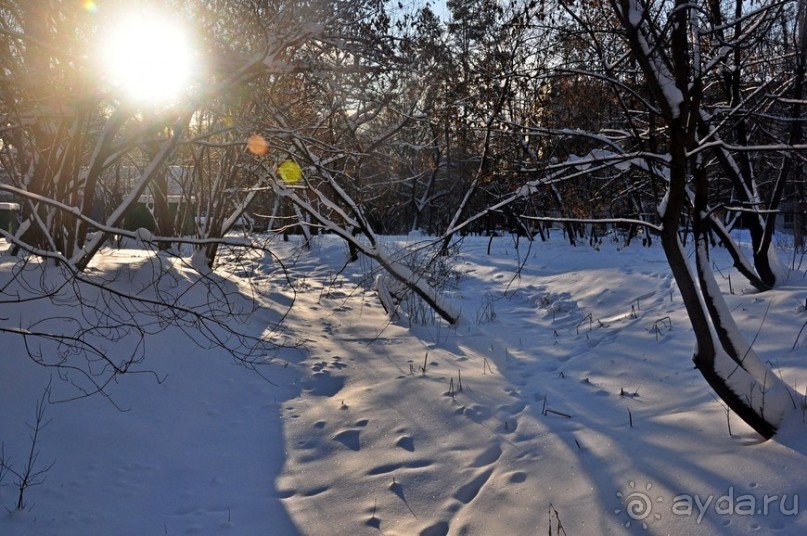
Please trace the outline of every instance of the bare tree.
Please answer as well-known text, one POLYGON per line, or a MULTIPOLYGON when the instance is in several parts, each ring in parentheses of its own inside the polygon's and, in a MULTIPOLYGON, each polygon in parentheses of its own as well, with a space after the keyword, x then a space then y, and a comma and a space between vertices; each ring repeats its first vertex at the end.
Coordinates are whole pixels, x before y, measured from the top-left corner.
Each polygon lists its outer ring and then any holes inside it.
MULTIPOLYGON (((0 53, 6 73, 0 86, 0 164, 3 174, 0 191, 14 196, 23 205, 22 222, 16 233, 1 231, 17 261, 0 283, 0 300, 12 311, 0 320, 0 332, 22 338, 32 360, 55 371, 79 390, 79 397, 101 392, 120 375, 149 371, 143 363, 147 338, 171 325, 187 331, 198 345, 225 349, 240 362, 252 368, 269 362, 277 344, 252 332, 247 318, 263 302, 257 282, 249 296, 222 273, 213 272, 217 253, 224 249, 245 263, 269 263, 273 255, 264 241, 227 237, 253 200, 267 189, 267 174, 253 173, 258 158, 249 137, 261 131, 280 147, 282 139, 289 149, 296 126, 283 123, 282 130, 255 115, 259 104, 274 96, 274 110, 283 109, 299 94, 291 81, 314 72, 321 55, 357 55, 381 11, 377 1, 341 3, 336 10, 330 2, 257 2, 246 4, 177 1, 177 8, 195 14, 208 64, 191 93, 166 106, 142 108, 121 98, 96 80, 82 44, 97 28, 76 3, 48 0, 36 3, 10 1, 0 5, 0 53), (206 219, 193 233, 172 221, 167 205, 169 166, 178 166, 188 173, 178 184, 180 195, 188 207, 204 202, 206 219), (143 265, 124 267, 110 273, 94 268, 96 257, 113 239, 133 241, 153 253, 143 265), (148 191, 154 199, 154 230, 127 230, 123 223, 148 191), (26 304, 40 302, 69 303, 79 313, 68 318, 26 315, 26 304), (108 177, 121 177, 123 169, 132 179, 112 188, 108 177), (171 294, 180 284, 187 287, 180 297, 171 294), (101 197, 107 201, 106 210, 97 210, 101 197), (272 95, 268 90, 285 86, 285 91, 272 95)), ((269 330, 278 330, 286 311, 269 316, 269 330)), ((281 278, 282 264, 272 262, 281 278)))
POLYGON ((531 159, 529 172, 533 177, 504 197, 461 222, 457 217, 446 233, 453 233, 492 212, 498 212, 547 191, 563 204, 585 201, 590 207, 616 203, 623 194, 635 206, 640 200, 642 213, 652 206, 657 215, 648 220, 641 215, 625 217, 626 208, 617 209, 617 218, 599 212, 567 218, 521 216, 533 220, 597 223, 607 221, 639 227, 658 235, 686 307, 697 341, 694 363, 718 395, 762 436, 771 437, 789 413, 797 409, 797 395, 757 355, 737 327, 717 285, 709 262, 710 233, 715 231, 733 255, 737 266, 759 290, 769 288, 782 277, 771 241, 777 209, 789 177, 801 162, 803 120, 798 107, 783 106, 783 101, 801 106, 802 99, 789 99, 800 88, 799 76, 762 68, 759 58, 771 59, 772 49, 784 55, 788 36, 800 35, 800 30, 772 31, 788 8, 801 9, 800 3, 764 3, 748 13, 739 3, 728 21, 716 5, 700 6, 683 1, 663 4, 633 0, 614 0, 608 4, 577 6, 563 3, 564 14, 554 22, 565 42, 575 42, 574 53, 547 78, 549 87, 573 83, 578 89, 598 85, 611 96, 601 98, 601 105, 586 115, 573 107, 576 95, 566 98, 577 116, 568 114, 565 125, 546 124, 547 114, 532 123, 511 121, 509 128, 529 137, 525 151, 531 159), (753 219, 754 255, 750 262, 744 258, 717 216, 722 206, 753 219), (682 243, 690 231, 695 239, 695 271, 691 269, 682 243), (720 196, 721 177, 729 176, 734 197, 720 196), (735 79, 735 68, 760 76, 735 79), (770 42, 778 35, 780 44, 770 42))
MULTIPOLYGON (((521 192, 529 195, 534 187, 613 169, 624 177, 643 175, 661 187, 655 201, 659 224, 644 226, 658 235, 686 307, 697 341, 694 362, 712 388, 742 418, 764 437, 771 437, 790 410, 796 408, 796 395, 755 353, 751 345, 742 337, 718 288, 709 261, 709 232, 715 225, 713 201, 715 179, 708 156, 717 150, 722 169, 752 155, 779 155, 792 160, 799 148, 792 137, 785 140, 774 138, 752 146, 749 137, 735 143, 725 142, 715 129, 703 129, 713 115, 707 110, 719 105, 711 91, 724 74, 720 66, 730 65, 738 53, 750 54, 763 44, 759 34, 781 11, 783 4, 767 4, 750 13, 738 12, 732 21, 714 19, 715 12, 683 1, 660 5, 637 0, 612 0, 608 9, 598 13, 570 7, 566 10, 574 28, 590 37, 599 69, 571 69, 575 74, 607 82, 624 114, 619 129, 611 122, 601 122, 598 131, 565 129, 566 134, 586 141, 588 148, 584 157, 575 156, 545 168, 545 179, 535 181, 521 192), (682 244, 681 222, 691 216, 696 246, 696 271, 691 271, 682 244), (734 28, 734 32, 715 37, 719 29, 734 28), (617 19, 618 31, 607 21, 617 19)), ((777 195, 774 187, 773 204, 745 206, 763 224, 774 224, 767 207, 775 207, 777 195)), ((751 101, 744 97, 742 106, 724 108, 722 122, 745 121, 748 115, 742 110, 751 101)), ((763 287, 774 282, 764 274, 767 266, 756 259, 757 281, 763 287)), ((755 242, 758 253, 771 260, 769 239, 755 242)), ((750 192, 755 187, 754 182, 742 182, 750 192)), ((536 128, 536 133, 551 134, 553 130, 536 128)), ((773 228, 760 229, 760 234, 771 233, 773 228)), ((743 89, 753 94, 756 88, 743 89)))

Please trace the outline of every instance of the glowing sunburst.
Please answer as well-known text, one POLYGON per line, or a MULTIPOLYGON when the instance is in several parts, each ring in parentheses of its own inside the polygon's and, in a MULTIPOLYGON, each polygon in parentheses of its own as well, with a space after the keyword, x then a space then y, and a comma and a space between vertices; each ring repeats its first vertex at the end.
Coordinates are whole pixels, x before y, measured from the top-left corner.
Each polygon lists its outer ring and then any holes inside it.
POLYGON ((164 104, 176 100, 190 85, 194 68, 194 56, 189 37, 180 24, 156 13, 136 13, 118 17, 109 27, 100 43, 102 69, 107 80, 128 100, 141 104, 164 104))

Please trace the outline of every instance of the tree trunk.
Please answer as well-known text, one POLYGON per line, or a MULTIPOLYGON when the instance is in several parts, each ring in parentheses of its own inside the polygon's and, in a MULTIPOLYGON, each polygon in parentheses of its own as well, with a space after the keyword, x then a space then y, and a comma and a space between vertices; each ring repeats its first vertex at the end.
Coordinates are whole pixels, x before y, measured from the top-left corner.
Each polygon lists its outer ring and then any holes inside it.
POLYGON ((795 405, 795 394, 758 358, 738 330, 711 271, 708 256, 708 177, 700 162, 688 155, 696 146, 696 131, 701 117, 700 110, 701 87, 699 81, 692 82, 694 70, 690 58, 689 26, 690 7, 685 0, 676 0, 668 51, 652 40, 657 38, 651 29, 645 28, 648 19, 635 17, 634 9, 636 5, 628 0, 614 0, 615 13, 620 17, 634 56, 659 104, 668 130, 669 180, 667 193, 658 210, 662 221, 661 242, 672 272, 682 296, 696 339, 693 361, 708 383, 728 406, 758 433, 767 439, 773 436, 788 410, 788 403, 795 405), (697 282, 690 270, 678 231, 681 218, 690 201, 687 191, 690 171, 693 175, 695 190, 692 219, 696 249, 697 282))

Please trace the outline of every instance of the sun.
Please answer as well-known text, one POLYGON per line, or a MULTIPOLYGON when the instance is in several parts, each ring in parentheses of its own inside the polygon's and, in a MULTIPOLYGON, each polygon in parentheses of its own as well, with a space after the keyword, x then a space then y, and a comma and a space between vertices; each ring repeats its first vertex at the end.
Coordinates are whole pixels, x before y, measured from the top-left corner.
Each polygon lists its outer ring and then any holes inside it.
POLYGON ((140 105, 158 105, 173 103, 190 88, 195 65, 195 57, 189 36, 180 23, 155 13, 132 13, 118 17, 108 26, 99 44, 102 71, 104 77, 121 98, 140 105))

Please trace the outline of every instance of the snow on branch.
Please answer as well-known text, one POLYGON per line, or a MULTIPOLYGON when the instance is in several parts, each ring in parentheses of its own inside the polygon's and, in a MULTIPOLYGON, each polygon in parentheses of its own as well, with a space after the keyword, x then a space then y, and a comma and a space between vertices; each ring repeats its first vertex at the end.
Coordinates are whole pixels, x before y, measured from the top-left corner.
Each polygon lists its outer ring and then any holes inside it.
MULTIPOLYGON (((377 262, 390 276, 401 283, 414 292, 428 304, 438 315, 451 324, 458 322, 460 317, 460 312, 422 277, 400 262, 395 260, 381 249, 378 245, 374 235, 370 234, 369 238, 374 240, 369 244, 361 240, 345 228, 315 208, 292 189, 287 187, 275 178, 271 183, 277 195, 290 199, 295 205, 315 219, 323 228, 327 232, 337 235, 350 244, 358 251, 377 262)), ((352 200, 354 210, 360 214, 359 209, 352 200)), ((369 228, 362 230, 368 233, 373 233, 369 228)))

